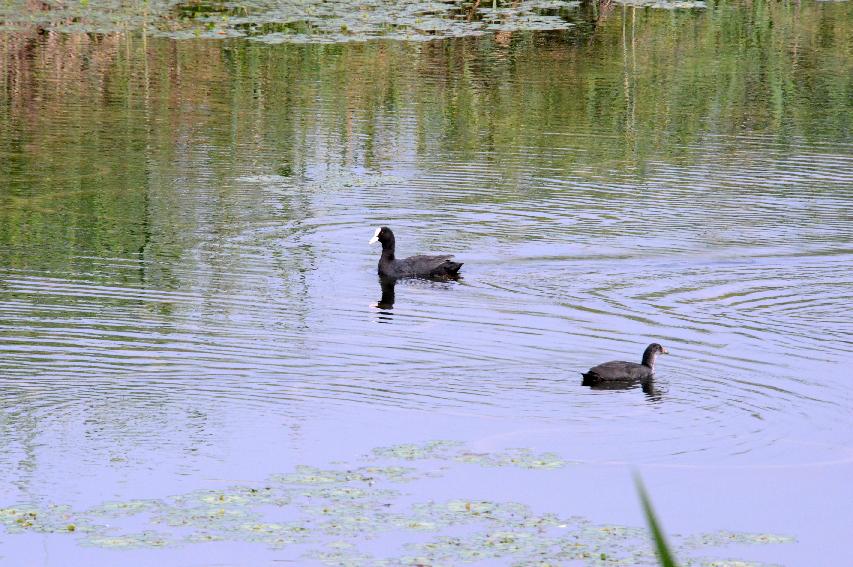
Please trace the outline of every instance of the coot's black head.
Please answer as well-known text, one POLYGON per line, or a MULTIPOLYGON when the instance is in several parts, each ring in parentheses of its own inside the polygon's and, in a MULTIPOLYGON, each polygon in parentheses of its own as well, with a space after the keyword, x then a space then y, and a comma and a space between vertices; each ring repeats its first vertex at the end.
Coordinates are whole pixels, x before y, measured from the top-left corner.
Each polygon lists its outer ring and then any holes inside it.
POLYGON ((394 237, 393 233, 390 228, 382 226, 384 227, 377 228, 375 233, 373 237, 368 243, 373 244, 378 241, 382 243, 384 248, 387 244, 394 243, 394 237))
POLYGON ((668 350, 660 344, 656 343, 652 343, 644 350, 643 356, 642 363, 647 366, 654 367, 654 362, 658 355, 663 354, 668 354, 668 350))

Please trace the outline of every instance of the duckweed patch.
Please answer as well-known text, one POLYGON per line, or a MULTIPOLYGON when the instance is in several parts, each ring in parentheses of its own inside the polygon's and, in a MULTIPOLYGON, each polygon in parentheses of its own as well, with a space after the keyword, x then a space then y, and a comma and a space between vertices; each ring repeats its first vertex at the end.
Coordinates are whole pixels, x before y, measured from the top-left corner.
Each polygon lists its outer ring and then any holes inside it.
POLYGON ((192 506, 197 505, 218 507, 225 506, 243 506, 263 504, 268 504, 282 506, 288 504, 290 500, 288 495, 275 490, 271 486, 259 487, 244 487, 237 486, 222 490, 200 491, 174 498, 176 503, 186 506, 192 506))
MULTIPOLYGON (((82 545, 110 549, 147 549, 230 541, 256 544, 275 549, 298 545, 306 557, 328 565, 454 565, 493 560, 515 565, 557 565, 575 561, 588 565, 655 565, 655 557, 645 528, 616 525, 598 525, 580 517, 563 517, 553 513, 538 513, 525 503, 459 497, 442 500, 419 501, 401 488, 411 489, 413 482, 433 480, 451 468, 464 472, 469 464, 522 468, 534 480, 539 471, 562 467, 567 462, 554 453, 537 454, 523 448, 484 453, 471 453, 459 442, 443 440, 376 448, 367 457, 371 465, 343 463, 327 468, 302 465, 257 484, 194 491, 167 498, 112 501, 78 512, 66 506, 25 504, 0 509, 0 523, 8 534, 38 532, 76 538, 82 545), (360 548, 361 543, 382 537, 396 537, 402 547, 378 558, 360 548), (440 461, 444 466, 427 473, 414 468, 396 465, 392 461, 422 461, 440 461)), ((733 559, 690 559, 689 554, 730 545, 791 543, 794 539, 783 535, 721 532, 672 537, 673 547, 687 565, 713 565, 728 567, 753 564, 733 559)))
MULTIPOLYGON (((31 3, 24 0, 8 0, 0 4, 0 31, 14 32, 35 28, 73 34, 115 34, 141 30, 148 36, 173 38, 177 40, 243 38, 266 44, 339 44, 380 39, 406 41, 429 41, 439 39, 480 36, 488 33, 527 31, 559 31, 573 28, 572 12, 578 8, 580 2, 561 0, 503 0, 491 2, 473 2, 469 0, 419 1, 346 0, 333 2, 302 2, 298 0, 243 0, 239 2, 218 2, 167 0, 149 0, 145 2, 125 2, 118 0, 31 3)), ((704 8, 706 3, 696 0, 616 0, 625 4, 650 8, 676 10, 704 8)))
MULTIPOLYGON (((361 567, 365 566, 378 567, 384 567, 392 565, 399 565, 399 563, 388 560, 384 560, 378 559, 370 554, 351 549, 345 549, 335 548, 330 550, 316 550, 308 553, 306 558, 315 560, 327 565, 333 565, 339 567, 361 567)), ((427 563, 411 563, 412 566, 418 564, 423 565, 427 563)), ((403 563, 409 565, 410 563, 403 563)))
POLYGON ((706 2, 699 0, 677 0, 673 1, 663 0, 615 0, 616 3, 631 6, 656 9, 673 10, 681 10, 706 9, 706 2))
POLYGON ((477 464, 482 466, 499 467, 505 467, 509 466, 527 469, 558 469, 567 466, 568 462, 564 460, 554 453, 535 454, 527 449, 520 448, 494 453, 464 453, 456 456, 455 460, 459 462, 477 464))
POLYGON ((469 523, 473 521, 485 521, 508 526, 516 524, 517 520, 531 516, 528 507, 522 504, 511 502, 506 503, 502 502, 455 500, 444 503, 431 502, 414 505, 412 509, 416 517, 429 518, 434 522, 447 526, 456 524, 469 523))
POLYGON ((441 459, 445 459, 449 457, 454 450, 458 450, 462 445, 460 442, 448 440, 435 440, 420 444, 402 444, 385 447, 381 447, 373 449, 372 453, 375 458, 382 458, 386 459, 390 458, 406 460, 441 459))
POLYGON ((270 478, 274 483, 296 485, 316 485, 345 483, 354 482, 369 485, 381 480, 395 482, 408 482, 416 480, 421 477, 414 468, 393 466, 383 467, 361 467, 349 470, 342 470, 324 469, 299 465, 293 473, 274 475, 270 478))
POLYGON ((547 453, 537 454, 525 448, 513 448, 490 453, 472 452, 467 451, 461 443, 444 440, 437 440, 419 444, 404 444, 377 448, 373 450, 373 457, 387 459, 392 458, 411 461, 432 459, 451 460, 461 463, 476 464, 489 467, 517 467, 525 469, 558 469, 566 466, 570 463, 554 453, 547 453))
POLYGON ((762 563, 736 560, 709 560, 707 561, 703 561, 699 563, 702 567, 779 567, 762 563))
POLYGON ((493 31, 564 30, 572 26, 565 16, 577 6, 577 2, 557 0, 506 0, 485 3, 465 1, 440 1, 426 0, 411 2, 372 0, 325 2, 254 0, 227 3, 198 1, 152 0, 141 3, 129 3, 118 0, 107 0, 96 2, 44 2, 36 10, 24 0, 11 0, 0 5, 0 20, 6 30, 32 26, 70 33, 119 33, 129 30, 143 30, 150 35, 177 39, 242 37, 265 43, 343 43, 382 39, 417 41, 482 35, 493 31))
POLYGON ((162 506, 162 502, 155 500, 129 500, 124 502, 119 501, 113 502, 107 502, 91 509, 90 513, 97 516, 114 517, 131 516, 148 512, 152 512, 158 509, 162 506))
POLYGON ((685 547, 691 547, 698 548, 710 546, 723 546, 733 544, 745 544, 749 545, 772 544, 783 544, 795 542, 795 538, 788 536, 773 534, 763 534, 741 533, 725 531, 721 531, 704 534, 695 535, 685 538, 685 547))
POLYGON ((462 538, 456 537, 443 537, 429 543, 412 546, 419 554, 418 560, 426 560, 426 564, 433 564, 437 562, 452 564, 456 562, 474 562, 488 559, 509 558, 516 556, 527 556, 541 549, 553 547, 553 542, 545 535, 526 532, 496 531, 481 533, 462 538))
POLYGON ((68 506, 55 505, 39 506, 29 504, 4 508, 0 508, 0 523, 8 533, 35 533, 88 532, 95 528, 83 518, 78 518, 68 506))
POLYGON ((238 529, 240 537, 234 539, 241 539, 245 541, 262 543, 270 547, 277 548, 304 541, 308 530, 305 526, 297 524, 286 524, 272 523, 255 522, 249 523, 241 524, 238 529))
POLYGON ((162 514, 155 516, 152 521, 159 524, 163 524, 174 527, 197 527, 216 526, 222 529, 228 529, 231 525, 251 519, 256 516, 245 509, 221 508, 214 507, 185 509, 180 507, 168 507, 162 514))
POLYGON ((122 549, 157 548, 165 547, 176 543, 167 536, 169 535, 148 531, 135 534, 114 536, 104 535, 92 535, 82 541, 83 545, 86 545, 105 548, 122 549))

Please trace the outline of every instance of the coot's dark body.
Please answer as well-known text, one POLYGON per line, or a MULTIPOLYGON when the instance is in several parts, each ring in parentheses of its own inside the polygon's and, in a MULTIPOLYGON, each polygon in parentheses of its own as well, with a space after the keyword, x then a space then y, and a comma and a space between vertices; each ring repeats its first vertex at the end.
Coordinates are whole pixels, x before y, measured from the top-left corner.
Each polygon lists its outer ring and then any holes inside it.
POLYGON ((458 277, 458 272, 463 264, 451 260, 452 255, 418 255, 399 260, 395 259, 395 239, 392 231, 386 227, 380 227, 376 232, 370 243, 378 241, 382 243, 383 250, 378 265, 378 275, 388 278, 423 277, 436 277, 453 278, 458 277))
POLYGON ((588 372, 583 374, 584 380, 595 382, 632 381, 638 381, 647 379, 655 373, 652 369, 641 364, 621 361, 612 361, 592 367, 588 372))
POLYGON ((592 385, 615 382, 631 382, 646 381, 652 378, 656 359, 659 354, 668 354, 667 350, 659 344, 653 343, 645 349, 641 364, 622 361, 611 361, 593 367, 583 375, 583 385, 592 385))

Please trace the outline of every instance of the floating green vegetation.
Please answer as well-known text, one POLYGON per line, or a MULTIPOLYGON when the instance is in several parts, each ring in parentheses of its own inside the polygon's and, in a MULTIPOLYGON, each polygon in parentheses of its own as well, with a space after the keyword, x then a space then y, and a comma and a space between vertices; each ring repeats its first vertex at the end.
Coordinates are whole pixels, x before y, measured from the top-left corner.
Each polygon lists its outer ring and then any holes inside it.
POLYGON ((537 454, 525 448, 513 448, 495 452, 472 452, 467 450, 458 442, 443 440, 437 440, 419 444, 404 444, 377 448, 372 451, 374 458, 393 458, 412 461, 416 460, 439 459, 490 467, 517 467, 527 469, 560 469, 570 464, 558 455, 550 452, 537 454))
MULTIPOLYGON (((567 463, 556 454, 536 454, 524 448, 474 454, 456 441, 443 440, 376 448, 365 458, 376 462, 368 466, 343 462, 335 468, 296 466, 292 472, 272 476, 263 483, 189 492, 162 499, 112 501, 78 512, 66 506, 25 504, 0 509, 0 523, 8 534, 36 532, 75 537, 82 545, 116 549, 138 549, 232 541, 252 543, 275 549, 298 545, 306 557, 328 565, 452 565, 491 560, 520 565, 557 565, 576 561, 588 565, 655 565, 656 556, 645 528, 594 524, 584 518, 537 512, 524 503, 458 497, 435 501, 413 501, 411 495, 396 489, 400 482, 426 481, 453 468, 465 471, 468 463, 490 466, 522 468, 521 474, 534 475, 567 463), (387 536, 398 537, 404 547, 386 557, 374 557, 358 547, 364 542, 387 536), (394 461, 440 461, 439 473, 394 465, 394 461)), ((771 534, 751 534, 722 531, 671 538, 673 551, 689 565, 752 565, 728 559, 691 559, 687 554, 733 544, 782 544, 794 541, 790 537, 771 534)))
POLYGON ((373 0, 323 2, 302 2, 298 0, 247 0, 240 2, 219 2, 160 0, 132 3, 115 0, 71 2, 41 2, 36 10, 27 0, 9 0, 0 5, 1 30, 25 29, 28 25, 69 33, 97 33, 104 34, 143 30, 149 35, 179 39, 244 37, 263 43, 343 43, 382 39, 417 41, 456 37, 469 37, 497 31, 565 30, 574 25, 566 19, 567 14, 578 6, 578 2, 558 0, 506 0, 482 3, 458 0, 444 1, 425 0, 412 2, 373 0))
POLYGON ((233 539, 237 539, 251 542, 262 543, 270 547, 277 548, 282 547, 305 540, 308 528, 299 524, 289 524, 252 522, 241 524, 238 529, 233 539))
POLYGON ((547 536, 526 532, 495 531, 481 533, 466 537, 443 537, 429 543, 412 546, 418 553, 417 561, 426 560, 426 564, 433 564, 439 562, 451 564, 458 561, 469 562, 531 554, 545 547, 550 548, 554 544, 547 536))
POLYGON ((773 567, 766 564, 755 562, 732 560, 710 560, 706 561, 701 561, 699 564, 703 567, 773 567))
POLYGON ((562 522, 554 516, 537 516, 528 509, 516 509, 515 512, 523 512, 524 519, 521 523, 516 516, 506 522, 494 519, 492 529, 456 536, 441 536, 428 543, 408 545, 415 555, 406 557, 403 563, 440 564, 452 564, 474 562, 490 559, 510 559, 514 565, 561 565, 567 562, 579 562, 589 565, 629 565, 656 564, 656 558, 648 542, 647 534, 644 529, 612 526, 595 526, 584 520, 575 518, 562 522))
POLYGON ((527 449, 517 448, 495 453, 464 453, 456 456, 455 460, 459 462, 478 464, 482 466, 501 467, 517 467, 527 469, 558 469, 567 466, 568 462, 564 460, 554 453, 536 454, 527 449))
MULTIPOLYGON (((373 555, 361 552, 355 549, 335 547, 329 550, 316 550, 308 553, 306 558, 315 560, 327 565, 333 565, 337 567, 361 567, 365 566, 378 567, 384 567, 392 565, 400 565, 400 562, 377 559, 373 555)), ((402 563, 405 565, 427 565, 423 562, 421 563, 402 563)))
POLYGON ((288 504, 290 500, 288 496, 274 490, 269 486, 259 488, 235 486, 227 489, 195 492, 175 498, 176 503, 188 506, 211 506, 215 507, 230 506, 242 506, 264 504, 269 504, 281 506, 288 504))
POLYGON ((123 549, 154 548, 165 547, 174 543, 166 534, 162 534, 146 531, 136 534, 114 536, 106 535, 92 535, 82 540, 82 544, 86 545, 106 548, 123 549))
POLYGON ((706 2, 699 0, 613 0, 619 4, 647 8, 674 10, 679 10, 702 9, 706 8, 706 2))
POLYGON ((130 516, 147 512, 155 511, 162 507, 162 502, 155 500, 129 500, 123 502, 119 501, 113 502, 107 502, 91 509, 90 512, 94 515, 108 517, 115 517, 130 516))
POLYGON ((454 451, 458 450, 462 445, 460 442, 447 440, 436 440, 418 444, 400 444, 387 447, 381 447, 373 449, 372 453, 375 458, 390 458, 406 460, 439 459, 446 459, 454 451))
POLYGON ((82 518, 78 519, 70 507, 57 505, 39 506, 30 504, 4 508, 0 508, 0 523, 8 533, 29 533, 36 532, 41 533, 84 532, 90 532, 95 528, 82 518))
POLYGON ((378 467, 374 466, 367 466, 346 470, 323 469, 309 466, 298 465, 293 473, 274 475, 270 478, 274 482, 284 484, 309 485, 316 485, 355 482, 364 483, 370 485, 379 480, 385 480, 395 482, 407 482, 415 480, 420 477, 415 469, 407 467, 391 466, 378 467))
POLYGON ((199 527, 216 525, 223 529, 230 529, 234 526, 256 518, 246 507, 234 508, 201 507, 197 508, 167 507, 163 513, 154 517, 152 521, 174 527, 199 527))
POLYGON ((795 538, 789 536, 770 534, 763 534, 741 533, 725 531, 719 531, 705 534, 699 534, 687 537, 684 541, 684 547, 693 548, 699 548, 711 546, 722 546, 734 544, 745 544, 749 545, 768 544, 785 544, 795 542, 795 538))
POLYGON ((325 484, 332 484, 360 480, 367 481, 367 479, 351 471, 346 471, 326 470, 314 467, 302 465, 297 465, 295 472, 279 475, 272 475, 271 480, 275 482, 287 484, 304 484, 308 485, 325 484))

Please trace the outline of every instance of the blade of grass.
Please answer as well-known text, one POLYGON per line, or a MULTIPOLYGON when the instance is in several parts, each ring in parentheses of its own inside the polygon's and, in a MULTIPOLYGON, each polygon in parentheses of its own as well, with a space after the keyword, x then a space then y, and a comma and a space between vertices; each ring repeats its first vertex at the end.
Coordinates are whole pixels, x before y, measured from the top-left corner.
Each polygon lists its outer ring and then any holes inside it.
POLYGON ((639 475, 635 474, 635 482, 640 498, 649 529, 652 535, 659 562, 662 567, 677 567, 677 564, 671 551, 666 541, 661 528, 651 504, 650 500, 644 485, 639 475))

